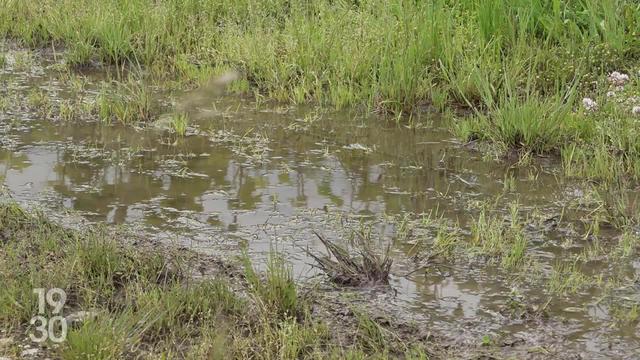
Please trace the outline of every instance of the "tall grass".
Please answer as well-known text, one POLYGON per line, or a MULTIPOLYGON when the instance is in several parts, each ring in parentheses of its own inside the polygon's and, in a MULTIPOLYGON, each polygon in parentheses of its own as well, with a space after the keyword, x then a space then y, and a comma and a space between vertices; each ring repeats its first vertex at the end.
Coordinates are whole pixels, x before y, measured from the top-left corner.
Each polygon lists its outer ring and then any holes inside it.
POLYGON ((532 151, 538 153, 543 153, 559 149, 568 141, 576 140, 576 117, 571 114, 571 108, 558 100, 554 101, 544 100, 534 97, 530 97, 523 100, 505 100, 502 106, 496 108, 485 114, 480 114, 457 125, 458 132, 461 137, 469 139, 486 139, 501 145, 506 149, 517 148, 522 148, 526 151, 532 151))
POLYGON ((516 83, 526 78, 527 71, 533 69, 540 75, 533 86, 542 92, 553 93, 569 79, 604 70, 606 64, 621 64, 639 54, 637 34, 640 30, 640 10, 635 2, 628 0, 603 1, 591 0, 569 2, 534 0, 472 0, 458 1, 436 0, 419 2, 395 0, 289 2, 284 0, 231 2, 219 0, 198 0, 153 2, 142 0, 73 0, 30 2, 15 0, 1 0, 0 33, 33 46, 55 43, 67 45, 67 59, 74 64, 85 64, 92 59, 113 63, 130 62, 163 68, 168 72, 188 72, 192 68, 234 67, 242 71, 254 87, 274 98, 298 102, 314 100, 341 106, 361 104, 395 110, 407 110, 428 100, 433 86, 447 88, 453 98, 476 105, 496 102, 504 73, 514 77, 516 83))

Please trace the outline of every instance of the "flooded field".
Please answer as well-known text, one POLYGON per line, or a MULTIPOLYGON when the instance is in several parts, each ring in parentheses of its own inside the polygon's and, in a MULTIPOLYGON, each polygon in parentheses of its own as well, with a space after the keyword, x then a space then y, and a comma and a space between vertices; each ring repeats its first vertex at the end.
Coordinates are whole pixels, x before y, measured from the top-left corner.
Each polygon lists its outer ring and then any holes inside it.
POLYGON ((414 322, 453 346, 486 347, 486 353, 532 357, 555 357, 559 352, 587 358, 634 357, 640 352, 640 332, 638 328, 640 263, 636 251, 640 229, 631 221, 619 225, 611 220, 612 207, 633 218, 638 210, 638 189, 604 190, 596 184, 564 178, 560 160, 553 156, 521 160, 497 159, 491 153, 457 141, 444 125, 447 121, 434 112, 425 112, 417 118, 395 121, 378 117, 364 118, 359 111, 335 111, 259 103, 239 97, 215 96, 189 106, 190 120, 181 137, 161 123, 178 101, 195 93, 170 93, 151 86, 159 121, 154 125, 121 125, 98 121, 93 110, 79 111, 65 120, 64 110, 92 108, 106 74, 97 72, 71 76, 58 70, 53 59, 35 59, 29 66, 19 67, 20 52, 13 52, 0 75, 2 105, 0 115, 0 178, 11 196, 23 202, 37 202, 50 211, 71 210, 96 223, 127 224, 152 237, 202 252, 232 257, 239 255, 244 247, 260 264, 273 249, 284 254, 301 283, 318 281, 327 293, 346 297, 391 316, 414 322), (368 234, 381 249, 392 243, 391 288, 348 288, 328 285, 308 254, 327 252, 314 232, 341 244, 356 230, 368 234))

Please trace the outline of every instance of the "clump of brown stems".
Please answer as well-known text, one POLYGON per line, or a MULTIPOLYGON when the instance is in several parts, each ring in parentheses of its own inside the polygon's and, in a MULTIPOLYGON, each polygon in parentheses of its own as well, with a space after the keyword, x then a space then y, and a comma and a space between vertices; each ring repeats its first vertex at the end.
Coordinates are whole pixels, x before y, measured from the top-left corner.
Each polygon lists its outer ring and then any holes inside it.
POLYGON ((355 236, 350 246, 343 246, 329 240, 314 231, 314 233, 324 245, 329 254, 319 256, 307 251, 310 256, 316 260, 317 264, 316 266, 326 273, 333 282, 341 285, 350 286, 359 286, 388 284, 389 280, 390 269, 393 261, 390 256, 390 244, 388 244, 382 255, 372 248, 370 238, 361 232, 354 232, 355 236))

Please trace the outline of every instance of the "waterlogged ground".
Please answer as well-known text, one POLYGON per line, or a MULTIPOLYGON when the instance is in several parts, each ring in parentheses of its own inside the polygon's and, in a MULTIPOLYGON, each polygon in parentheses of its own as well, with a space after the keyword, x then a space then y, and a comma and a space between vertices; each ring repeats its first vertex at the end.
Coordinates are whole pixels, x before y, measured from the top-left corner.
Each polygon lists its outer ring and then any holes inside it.
POLYGON ((358 111, 338 113, 319 109, 260 104, 238 97, 208 97, 201 94, 153 90, 154 101, 161 105, 158 117, 163 120, 175 102, 195 95, 199 100, 189 106, 191 122, 183 138, 166 129, 161 119, 158 126, 127 126, 97 122, 92 107, 105 74, 94 70, 82 76, 66 74, 54 60, 10 50, 0 76, 0 179, 15 199, 37 202, 52 210, 68 209, 83 214, 89 221, 132 225, 149 234, 207 253, 237 255, 245 245, 253 258, 263 259, 272 248, 285 253, 301 282, 322 280, 306 251, 325 252, 314 231, 339 242, 355 230, 364 230, 383 245, 393 242, 392 289, 341 289, 322 282, 320 287, 328 293, 377 310, 384 316, 412 323, 453 347, 469 347, 486 354, 532 357, 582 356, 587 358, 632 357, 640 352, 640 331, 637 324, 640 263, 635 252, 638 229, 632 224, 622 230, 606 218, 607 197, 624 198, 627 214, 637 212, 638 189, 604 195, 592 185, 563 178, 560 163, 552 157, 521 162, 498 161, 486 153, 456 141, 436 114, 428 113, 400 125, 377 117, 365 118, 358 111), (473 240, 477 236, 497 231, 501 237, 521 236, 526 240, 525 255, 512 267, 506 260, 513 249, 496 250, 489 241, 473 240))

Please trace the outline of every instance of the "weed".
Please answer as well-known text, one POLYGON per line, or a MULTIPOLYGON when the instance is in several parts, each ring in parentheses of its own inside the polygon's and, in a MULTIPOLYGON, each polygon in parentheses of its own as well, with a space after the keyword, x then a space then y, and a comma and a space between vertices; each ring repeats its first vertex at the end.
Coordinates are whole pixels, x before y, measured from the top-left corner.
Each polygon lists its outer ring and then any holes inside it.
POLYGON ((493 341, 490 335, 485 334, 485 335, 482 336, 481 342, 481 346, 491 346, 493 343, 493 341))
POLYGON ((552 294, 573 294, 584 289, 587 286, 593 283, 593 280, 583 273, 580 269, 579 263, 575 261, 570 263, 564 262, 558 262, 553 268, 547 284, 548 291, 552 294))
POLYGON ((507 173, 504 178, 503 185, 503 192, 505 193, 512 192, 516 190, 516 178, 511 174, 507 173))
POLYGON ((176 134, 180 136, 184 136, 186 133, 187 128, 189 120, 188 115, 185 113, 177 113, 179 114, 174 114, 171 118, 171 125, 173 130, 176 134))
POLYGON ((139 80, 130 78, 125 82, 116 82, 116 84, 103 86, 96 99, 96 105, 100 119, 105 122, 110 123, 115 120, 123 124, 151 121, 153 116, 151 94, 149 88, 139 80))
POLYGON ((412 222, 411 220, 412 214, 406 212, 399 220, 395 226, 396 228, 396 235, 397 239, 401 241, 406 239, 410 237, 412 232, 412 222))
MULTIPOLYGON (((33 46, 47 46, 52 42, 65 44, 67 64, 84 65, 96 60, 111 64, 143 66, 157 77, 174 78, 190 84, 224 73, 219 79, 237 80, 231 89, 254 94, 258 103, 264 98, 293 102, 313 102, 342 108, 359 105, 380 113, 406 114, 430 104, 445 112, 451 106, 468 108, 475 115, 453 125, 457 135, 465 140, 488 139, 504 151, 516 148, 527 154, 562 152, 567 173, 610 179, 625 175, 640 176, 640 157, 635 139, 639 123, 631 116, 631 104, 616 105, 602 96, 608 89, 593 89, 612 80, 608 73, 630 67, 638 56, 637 21, 640 11, 633 0, 606 2, 587 0, 563 4, 545 1, 460 1, 452 5, 448 1, 410 2, 399 0, 350 3, 327 0, 292 5, 283 0, 248 7, 229 2, 222 3, 189 1, 188 6, 177 0, 150 3, 141 0, 68 2, 48 0, 1 7, 0 13, 0 35, 33 46), (600 105, 598 111, 574 111, 588 94, 600 105)), ((102 118, 129 123, 150 118, 147 96, 129 84, 122 99, 110 96, 100 107, 102 118)), ((15 54, 15 69, 28 69, 33 61, 30 51, 15 54)), ((204 84, 201 98, 210 99, 210 84, 204 84)), ((611 90, 625 96, 633 92, 611 90)), ((629 89, 635 85, 621 83, 629 89)))
POLYGON ((210 132, 210 140, 215 143, 225 143, 230 145, 233 153, 246 159, 251 162, 263 163, 268 161, 267 156, 271 150, 268 146, 270 141, 268 137, 251 129, 250 129, 243 134, 237 134, 231 131, 219 130, 216 132, 210 132))
POLYGON ((434 253, 447 258, 452 258, 455 250, 458 246, 461 238, 456 229, 453 230, 453 231, 442 226, 438 230, 435 238, 433 243, 434 253))
POLYGON ((525 257, 527 246, 527 240, 521 232, 516 232, 514 235, 513 243, 504 257, 503 257, 501 262, 502 266, 508 269, 513 269, 522 264, 525 257))
POLYGON ((59 106, 59 114, 60 118, 64 121, 70 121, 76 118, 77 114, 77 105, 72 102, 73 101, 67 100, 62 100, 59 106))
POLYGON ((511 204, 510 210, 511 212, 509 223, 500 217, 489 213, 490 209, 486 207, 482 209, 471 230, 472 234, 471 243, 469 244, 471 252, 494 259, 499 259, 502 266, 507 269, 513 269, 522 264, 525 258, 528 241, 520 223, 518 214, 519 206, 517 202, 511 204))
POLYGON ((27 94, 27 102, 30 107, 35 108, 41 113, 47 113, 50 109, 52 105, 47 93, 45 90, 38 88, 34 88, 27 94))
POLYGON ((630 304, 618 304, 610 307, 609 311, 612 318, 618 322, 622 324, 635 324, 640 318, 640 304, 636 303, 630 304))
POLYGON ((372 319, 366 314, 355 310, 358 325, 357 336, 361 345, 370 350, 379 353, 384 353, 386 349, 386 344, 388 343, 386 331, 380 324, 372 319))
POLYGON ((251 287, 252 292, 260 304, 271 313, 273 313, 280 317, 297 317, 299 313, 297 288, 293 278, 291 266, 287 265, 283 258, 276 254, 272 253, 269 258, 267 266, 266 278, 263 283, 250 263, 247 256, 245 254, 245 275, 251 287))
POLYGON ((93 57, 109 63, 138 63, 193 78, 225 64, 238 65, 246 74, 247 80, 258 92, 280 100, 328 102, 340 107, 361 104, 384 111, 404 112, 429 99, 439 108, 451 101, 490 106, 499 103, 499 93, 508 86, 527 87, 539 93, 552 93, 565 84, 631 58, 637 53, 632 29, 639 10, 629 1, 622 1, 614 7, 592 0, 569 4, 561 9, 538 0, 528 3, 495 1, 489 6, 477 6, 477 1, 462 1, 451 6, 445 1, 406 3, 401 1, 360 3, 356 6, 326 0, 292 6, 282 1, 246 8, 233 3, 216 4, 191 2, 183 7, 175 0, 154 4, 142 1, 69 3, 47 0, 43 3, 4 7, 0 15, 3 19, 0 34, 18 39, 30 45, 45 45, 53 38, 68 45, 67 61, 72 64, 85 64, 93 57), (603 29, 600 19, 607 19, 603 29))
POLYGON ((638 248, 640 245, 640 237, 630 229, 626 229, 620 236, 616 247, 614 250, 614 254, 625 258, 632 256, 637 253, 638 248))
POLYGON ((88 41, 77 41, 72 43, 65 53, 65 60, 68 65, 77 67, 86 65, 90 63, 93 58, 95 54, 95 49, 92 44, 88 41))
POLYGON ((35 60, 32 53, 29 51, 18 51, 13 54, 14 60, 13 68, 15 71, 22 72, 30 70, 34 66, 35 60))
POLYGON ((512 99, 506 100, 498 108, 492 109, 488 115, 478 115, 475 119, 465 120, 469 122, 474 122, 478 124, 473 126, 463 125, 460 131, 469 138, 489 139, 496 144, 501 144, 505 149, 518 148, 539 153, 543 153, 560 147, 566 140, 570 140, 572 135, 571 129, 574 121, 569 112, 570 108, 560 102, 562 100, 546 101, 529 96, 526 100, 522 101, 512 99))
POLYGON ((95 359, 112 359, 122 357, 127 349, 127 343, 135 343, 140 341, 140 330, 136 321, 137 319, 130 313, 126 313, 114 318, 99 317, 97 319, 85 322, 77 329, 70 332, 68 337, 61 352, 62 359, 75 359, 83 357, 95 359))

